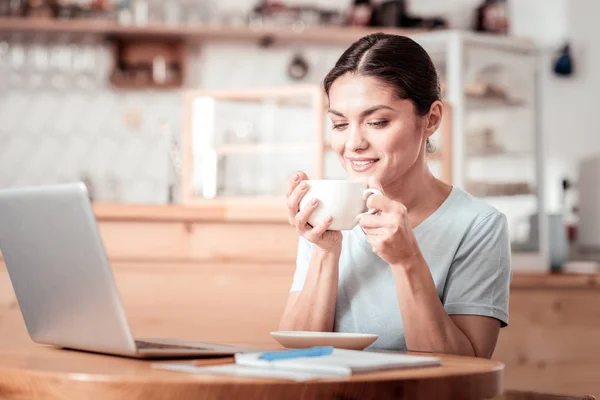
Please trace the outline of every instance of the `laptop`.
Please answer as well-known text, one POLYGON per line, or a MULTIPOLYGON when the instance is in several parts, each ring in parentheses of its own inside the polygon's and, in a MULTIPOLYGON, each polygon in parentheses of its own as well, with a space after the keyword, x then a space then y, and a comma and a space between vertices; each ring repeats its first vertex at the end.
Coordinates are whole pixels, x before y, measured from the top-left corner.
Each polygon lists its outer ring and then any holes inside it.
POLYGON ((172 358, 218 356, 228 356, 241 352, 258 351, 250 348, 205 342, 192 342, 173 339, 135 339, 130 329, 98 229, 86 186, 79 182, 74 183, 0 190, 0 247, 29 335, 34 342, 72 349, 137 358, 172 358))

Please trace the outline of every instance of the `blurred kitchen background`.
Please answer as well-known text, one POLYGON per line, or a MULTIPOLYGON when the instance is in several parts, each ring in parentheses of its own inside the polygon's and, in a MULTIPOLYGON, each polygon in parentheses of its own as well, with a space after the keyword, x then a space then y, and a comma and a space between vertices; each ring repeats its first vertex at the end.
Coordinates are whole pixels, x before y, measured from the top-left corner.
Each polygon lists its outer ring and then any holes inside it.
POLYGON ((600 5, 596 0, 452 0, 364 0, 294 1, 218 0, 0 0, 0 188, 84 180, 94 202, 141 204, 194 203, 222 198, 255 201, 281 196, 290 173, 303 168, 312 177, 341 178, 345 176, 327 146, 328 125, 322 101, 315 90, 346 46, 366 33, 383 30, 412 36, 430 52, 440 73, 448 112, 445 125, 435 137, 436 152, 431 157, 432 168, 440 177, 486 199, 508 215, 517 268, 596 270, 595 248, 600 244, 600 220, 598 175, 600 144, 595 131, 596 117, 594 97, 599 86, 600 44, 595 38, 600 5))

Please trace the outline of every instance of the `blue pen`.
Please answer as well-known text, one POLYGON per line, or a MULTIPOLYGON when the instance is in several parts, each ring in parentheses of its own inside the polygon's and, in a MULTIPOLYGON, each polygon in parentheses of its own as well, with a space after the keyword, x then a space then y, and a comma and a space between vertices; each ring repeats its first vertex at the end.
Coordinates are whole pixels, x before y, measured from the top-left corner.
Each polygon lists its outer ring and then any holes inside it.
POLYGON ((315 347, 304 349, 298 349, 282 351, 272 352, 265 352, 260 355, 259 359, 269 361, 271 361, 287 359, 303 357, 317 357, 322 356, 329 355, 333 353, 334 347, 330 346, 322 346, 320 347, 315 347))

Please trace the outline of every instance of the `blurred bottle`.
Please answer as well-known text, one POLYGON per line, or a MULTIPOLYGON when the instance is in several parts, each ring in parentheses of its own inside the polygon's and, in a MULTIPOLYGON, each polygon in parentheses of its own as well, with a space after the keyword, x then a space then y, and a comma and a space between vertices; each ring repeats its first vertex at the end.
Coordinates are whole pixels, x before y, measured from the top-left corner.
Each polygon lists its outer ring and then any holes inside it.
POLYGON ((400 0, 390 1, 376 0, 373 5, 373 12, 371 22, 371 26, 397 27, 401 25, 401 21, 406 12, 406 6, 404 1, 400 0))
POLYGON ((50 3, 46 0, 29 0, 28 2, 27 9, 26 13, 28 18, 34 18, 43 19, 54 18, 54 11, 50 3))
POLYGON ((373 10, 369 0, 354 0, 353 4, 350 10, 347 24, 350 26, 367 26, 370 24, 373 10))
POLYGON ((474 27, 476 31, 481 32, 497 33, 502 34, 507 34, 508 30, 508 6, 506 0, 485 0, 476 10, 474 27))
POLYGON ((549 251, 551 272, 560 272, 562 269, 568 257, 569 251, 569 246, 567 236, 567 230, 565 224, 563 213, 557 213, 555 214, 548 214, 547 218, 548 226, 549 251))
POLYGON ((9 17, 24 17, 26 13, 27 4, 27 0, 0 0, 0 16, 9 17))

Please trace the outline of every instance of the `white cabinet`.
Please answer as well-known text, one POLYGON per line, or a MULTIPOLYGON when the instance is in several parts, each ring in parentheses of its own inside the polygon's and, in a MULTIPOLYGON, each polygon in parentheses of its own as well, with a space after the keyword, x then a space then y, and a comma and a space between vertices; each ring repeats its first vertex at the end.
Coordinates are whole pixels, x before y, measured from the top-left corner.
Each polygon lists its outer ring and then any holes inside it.
POLYGON ((182 181, 182 201, 189 204, 215 199, 249 201, 257 203, 277 202, 286 192, 289 180, 297 170, 303 170, 313 179, 323 178, 324 130, 324 100, 321 89, 317 86, 299 86, 288 87, 211 91, 191 90, 186 93, 184 101, 185 125, 182 147, 183 156, 182 181))
POLYGON ((441 31, 414 35, 413 39, 420 43, 432 57, 440 76, 443 92, 444 101, 451 105, 452 148, 451 155, 452 183, 485 200, 504 213, 508 218, 515 268, 547 269, 547 251, 543 207, 541 140, 538 113, 538 72, 536 47, 524 39, 456 31, 441 31))

